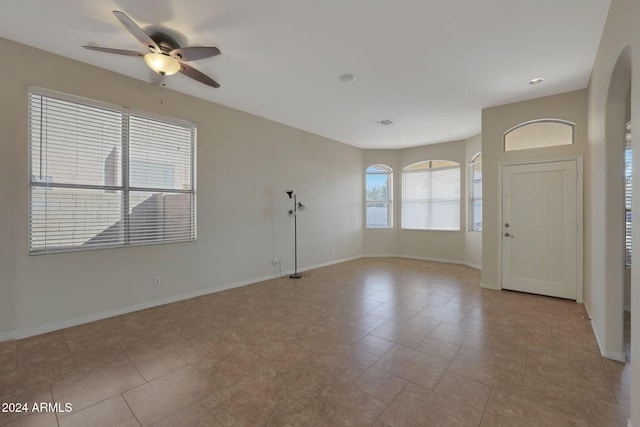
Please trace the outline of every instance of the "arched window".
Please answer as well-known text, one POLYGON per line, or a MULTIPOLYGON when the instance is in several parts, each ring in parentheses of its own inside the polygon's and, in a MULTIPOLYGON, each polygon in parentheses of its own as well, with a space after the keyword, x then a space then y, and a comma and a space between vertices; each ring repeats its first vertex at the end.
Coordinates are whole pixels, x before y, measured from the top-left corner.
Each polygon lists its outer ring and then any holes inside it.
POLYGON ((482 231, 482 154, 478 152, 472 159, 469 165, 469 177, 470 182, 469 191, 470 198, 469 203, 469 230, 480 232, 482 231))
POLYGON ((392 227, 392 169, 387 166, 378 164, 368 167, 366 171, 366 228, 388 228, 392 227))
POLYGON ((504 151, 510 151, 539 148, 563 145, 569 145, 574 143, 574 138, 575 124, 564 120, 554 119, 541 119, 526 122, 518 125, 510 129, 503 134, 504 146, 504 151))
POLYGON ((460 230, 460 164, 456 162, 439 160, 429 160, 409 165, 402 170, 402 229, 429 230, 449 230, 456 231, 460 230))

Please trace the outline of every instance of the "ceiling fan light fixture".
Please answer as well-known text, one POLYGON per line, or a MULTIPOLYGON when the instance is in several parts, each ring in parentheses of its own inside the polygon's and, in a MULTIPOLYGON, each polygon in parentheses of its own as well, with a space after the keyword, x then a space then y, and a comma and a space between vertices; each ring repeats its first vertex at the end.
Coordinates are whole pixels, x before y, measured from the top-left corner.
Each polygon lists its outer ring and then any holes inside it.
POLYGON ((167 76, 175 74, 180 70, 181 66, 179 62, 171 57, 170 56, 158 53, 149 53, 144 55, 144 59, 146 63, 152 70, 161 75, 167 75, 167 76))

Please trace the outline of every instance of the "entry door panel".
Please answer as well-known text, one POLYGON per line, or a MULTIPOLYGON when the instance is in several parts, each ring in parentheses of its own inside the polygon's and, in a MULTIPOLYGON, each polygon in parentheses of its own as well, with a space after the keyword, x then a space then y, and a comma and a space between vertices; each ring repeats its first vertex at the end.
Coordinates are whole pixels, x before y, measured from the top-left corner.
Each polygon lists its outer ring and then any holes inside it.
POLYGON ((577 291, 577 238, 578 234, 577 207, 577 167, 575 161, 554 162, 507 166, 503 166, 502 288, 570 299, 576 299, 577 291))

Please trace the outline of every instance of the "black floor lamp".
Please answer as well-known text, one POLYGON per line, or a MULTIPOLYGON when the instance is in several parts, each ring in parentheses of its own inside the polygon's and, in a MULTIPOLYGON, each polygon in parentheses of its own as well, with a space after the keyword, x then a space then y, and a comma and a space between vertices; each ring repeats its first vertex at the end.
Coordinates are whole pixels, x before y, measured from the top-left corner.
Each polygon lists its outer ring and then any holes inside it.
POLYGON ((303 277, 297 270, 297 215, 298 211, 304 211, 305 207, 302 203, 298 203, 297 200, 296 195, 293 190, 286 192, 291 200, 293 198, 294 207, 288 211, 288 216, 293 216, 294 220, 294 274, 292 274, 288 277, 297 279, 303 277))

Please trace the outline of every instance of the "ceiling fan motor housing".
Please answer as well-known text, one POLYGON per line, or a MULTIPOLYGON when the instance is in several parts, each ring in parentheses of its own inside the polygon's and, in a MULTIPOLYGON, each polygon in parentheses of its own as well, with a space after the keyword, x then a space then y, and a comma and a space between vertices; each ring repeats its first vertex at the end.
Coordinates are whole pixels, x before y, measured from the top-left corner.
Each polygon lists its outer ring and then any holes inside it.
MULTIPOLYGON (((161 53, 167 55, 172 51, 181 47, 178 44, 172 37, 167 34, 163 33, 155 33, 150 35, 150 38, 155 42, 161 51, 155 53, 161 53)), ((154 52, 156 50, 151 46, 149 46, 150 51, 154 52)), ((178 53, 177 55, 178 59, 182 59, 178 53)))

